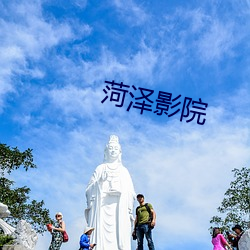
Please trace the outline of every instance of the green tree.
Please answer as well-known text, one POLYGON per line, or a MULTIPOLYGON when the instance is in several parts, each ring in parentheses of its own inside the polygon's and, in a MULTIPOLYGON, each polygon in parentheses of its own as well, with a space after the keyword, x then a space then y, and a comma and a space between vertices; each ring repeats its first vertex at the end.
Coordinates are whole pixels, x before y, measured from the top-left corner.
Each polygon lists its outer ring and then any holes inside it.
POLYGON ((224 231, 230 231, 232 226, 236 224, 240 225, 246 229, 248 225, 250 218, 250 168, 243 167, 242 169, 233 169, 232 171, 234 174, 234 180, 230 184, 230 188, 224 193, 224 198, 221 204, 216 210, 224 216, 213 216, 210 221, 211 224, 220 227, 224 231))
POLYGON ((45 225, 53 220, 50 217, 48 209, 44 208, 44 201, 30 200, 29 194, 31 189, 25 186, 18 188, 14 188, 14 182, 6 178, 6 175, 10 175, 12 171, 22 168, 24 168, 26 172, 28 169, 37 168, 33 161, 32 149, 28 149, 22 152, 16 147, 15 148, 11 148, 5 144, 0 144, 0 202, 6 204, 11 212, 11 216, 4 219, 13 226, 15 226, 19 220, 23 219, 30 223, 36 231, 36 232, 41 233, 46 230, 45 225))

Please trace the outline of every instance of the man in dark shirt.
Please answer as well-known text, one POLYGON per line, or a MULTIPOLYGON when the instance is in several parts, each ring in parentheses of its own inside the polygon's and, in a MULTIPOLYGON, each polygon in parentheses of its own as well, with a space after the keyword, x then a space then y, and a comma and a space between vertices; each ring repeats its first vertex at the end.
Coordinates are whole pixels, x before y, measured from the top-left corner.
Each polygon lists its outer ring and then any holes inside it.
POLYGON ((241 237, 244 232, 240 225, 235 225, 232 229, 236 234, 237 235, 233 234, 230 234, 230 237, 233 237, 233 249, 235 249, 239 250, 239 248, 238 243, 241 237))

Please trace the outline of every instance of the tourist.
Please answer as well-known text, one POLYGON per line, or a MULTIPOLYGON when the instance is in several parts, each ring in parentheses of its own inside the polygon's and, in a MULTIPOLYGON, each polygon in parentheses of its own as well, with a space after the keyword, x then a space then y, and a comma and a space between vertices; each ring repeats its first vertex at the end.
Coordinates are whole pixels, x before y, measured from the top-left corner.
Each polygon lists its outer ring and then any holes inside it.
POLYGON ((143 246, 144 234, 149 245, 148 246, 149 250, 154 250, 154 244, 152 238, 152 229, 154 228, 156 221, 156 214, 151 204, 149 203, 145 203, 143 194, 138 194, 137 197, 137 201, 139 202, 139 206, 136 209, 136 216, 134 224, 134 230, 133 235, 135 235, 136 234, 138 246, 138 250, 143 250, 143 246))
POLYGON ((56 222, 54 226, 52 224, 50 231, 52 235, 52 240, 50 245, 49 250, 60 250, 61 244, 62 246, 63 239, 63 235, 62 233, 66 230, 65 226, 65 222, 62 220, 63 216, 61 212, 59 212, 55 214, 56 222))
POLYGON ((213 227, 212 241, 213 247, 214 245, 213 250, 223 250, 227 249, 225 247, 226 245, 229 249, 233 249, 232 248, 228 242, 227 242, 225 238, 221 232, 220 228, 216 227, 214 229, 213 227))
POLYGON ((84 231, 84 232, 80 238, 80 249, 78 250, 90 250, 94 248, 96 244, 97 243, 91 244, 90 243, 90 236, 94 229, 95 228, 90 227, 86 227, 84 231))
POLYGON ((231 234, 234 238, 234 242, 237 250, 239 250, 239 248, 238 243, 240 239, 244 232, 241 226, 240 225, 236 225, 231 229, 237 234, 235 235, 236 234, 231 234))

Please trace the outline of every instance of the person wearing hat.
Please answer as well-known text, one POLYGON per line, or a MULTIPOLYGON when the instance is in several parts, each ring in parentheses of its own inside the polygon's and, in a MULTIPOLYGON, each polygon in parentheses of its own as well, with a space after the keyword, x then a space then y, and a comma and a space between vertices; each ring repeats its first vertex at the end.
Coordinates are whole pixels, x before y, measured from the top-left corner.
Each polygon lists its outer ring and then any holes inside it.
POLYGON ((136 217, 134 223, 134 230, 132 234, 133 237, 136 236, 138 245, 138 250, 143 250, 143 242, 144 236, 145 234, 146 238, 148 245, 149 250, 155 250, 155 249, 152 237, 152 229, 154 228, 156 221, 156 214, 154 210, 152 205, 149 203, 145 203, 143 194, 138 194, 137 197, 137 201, 139 202, 139 206, 136 209, 136 217))
POLYGON ((61 244, 62 246, 63 238, 63 234, 62 234, 65 230, 66 229, 65 224, 66 223, 62 220, 63 216, 61 212, 57 212, 55 216, 56 220, 55 226, 51 225, 48 230, 51 232, 52 236, 51 244, 50 245, 49 250, 60 250, 61 244))
POLYGON ((90 236, 92 232, 95 229, 92 227, 86 227, 83 234, 80 238, 80 249, 78 250, 90 250, 94 248, 96 244, 94 243, 95 244, 90 244, 90 236))
POLYGON ((240 239, 244 232, 241 226, 237 224, 238 225, 235 225, 232 229, 236 234, 237 235, 231 234, 231 235, 234 239, 234 244, 236 248, 235 249, 239 250, 239 248, 238 243, 240 239))

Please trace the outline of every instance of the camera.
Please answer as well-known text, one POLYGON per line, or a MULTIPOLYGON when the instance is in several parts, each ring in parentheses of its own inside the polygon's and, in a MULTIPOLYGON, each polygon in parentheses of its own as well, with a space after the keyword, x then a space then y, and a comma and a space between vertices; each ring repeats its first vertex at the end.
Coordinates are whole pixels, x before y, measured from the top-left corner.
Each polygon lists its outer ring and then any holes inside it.
POLYGON ((137 238, 136 233, 137 232, 133 231, 132 236, 133 240, 136 240, 137 238))

